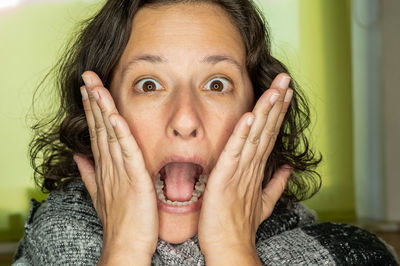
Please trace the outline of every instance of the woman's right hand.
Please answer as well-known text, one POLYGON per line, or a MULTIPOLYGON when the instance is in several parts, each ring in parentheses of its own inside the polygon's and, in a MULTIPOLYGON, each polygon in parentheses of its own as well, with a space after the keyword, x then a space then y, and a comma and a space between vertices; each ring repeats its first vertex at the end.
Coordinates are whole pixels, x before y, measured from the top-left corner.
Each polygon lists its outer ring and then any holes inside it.
POLYGON ((158 214, 155 189, 151 178, 146 168, 142 154, 124 118, 119 115, 109 91, 103 87, 101 80, 94 72, 87 71, 82 75, 85 85, 81 89, 83 104, 89 129, 94 162, 94 167, 90 160, 79 154, 73 156, 77 164, 83 180, 92 200, 103 226, 103 248, 101 257, 98 265, 111 265, 150 264, 151 258, 156 248, 158 237, 158 214))

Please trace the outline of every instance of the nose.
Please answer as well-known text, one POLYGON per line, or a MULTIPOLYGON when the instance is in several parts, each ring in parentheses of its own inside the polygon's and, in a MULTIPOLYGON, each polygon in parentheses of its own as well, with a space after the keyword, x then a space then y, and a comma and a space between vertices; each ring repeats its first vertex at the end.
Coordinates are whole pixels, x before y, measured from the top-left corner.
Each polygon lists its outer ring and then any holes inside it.
POLYGON ((188 90, 182 90, 184 91, 177 92, 171 100, 172 110, 168 126, 168 136, 173 138, 192 139, 197 139, 201 138, 203 134, 203 130, 200 116, 198 100, 194 94, 188 90))

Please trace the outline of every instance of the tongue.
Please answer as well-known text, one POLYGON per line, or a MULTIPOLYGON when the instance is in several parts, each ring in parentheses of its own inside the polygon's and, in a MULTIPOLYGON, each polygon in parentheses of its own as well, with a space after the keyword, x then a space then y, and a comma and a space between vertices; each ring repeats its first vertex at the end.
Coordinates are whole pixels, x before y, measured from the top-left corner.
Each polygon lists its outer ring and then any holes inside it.
POLYGON ((167 198, 172 201, 181 201, 179 202, 188 201, 191 199, 194 185, 195 181, 196 172, 196 168, 194 164, 190 163, 170 163, 165 166, 165 175, 164 179, 165 187, 164 192, 167 198))

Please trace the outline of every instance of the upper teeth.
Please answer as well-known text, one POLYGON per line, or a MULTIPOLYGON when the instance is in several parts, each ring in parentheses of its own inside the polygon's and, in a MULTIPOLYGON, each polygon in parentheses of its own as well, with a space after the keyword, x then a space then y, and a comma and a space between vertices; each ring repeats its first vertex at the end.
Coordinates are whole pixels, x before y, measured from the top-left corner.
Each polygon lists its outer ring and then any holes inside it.
POLYGON ((197 201, 198 199, 204 191, 205 189, 205 185, 207 181, 208 177, 207 175, 200 175, 198 180, 195 185, 195 189, 193 191, 191 199, 188 201, 183 201, 185 202, 167 200, 163 192, 164 184, 164 183, 161 179, 161 177, 159 173, 156 178, 156 183, 155 183, 157 195, 160 200, 165 203, 169 205, 176 206, 183 206, 191 204, 197 201))

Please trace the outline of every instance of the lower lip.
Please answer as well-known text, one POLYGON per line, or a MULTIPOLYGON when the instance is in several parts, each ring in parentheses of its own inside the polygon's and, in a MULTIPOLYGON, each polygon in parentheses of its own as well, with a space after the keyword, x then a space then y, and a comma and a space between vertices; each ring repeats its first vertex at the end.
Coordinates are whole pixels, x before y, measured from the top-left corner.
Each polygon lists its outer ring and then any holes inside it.
POLYGON ((201 196, 197 201, 189 205, 181 206, 172 206, 167 204, 163 202, 157 198, 157 203, 158 209, 168 213, 179 214, 184 214, 193 212, 198 211, 201 207, 203 197, 201 196))

